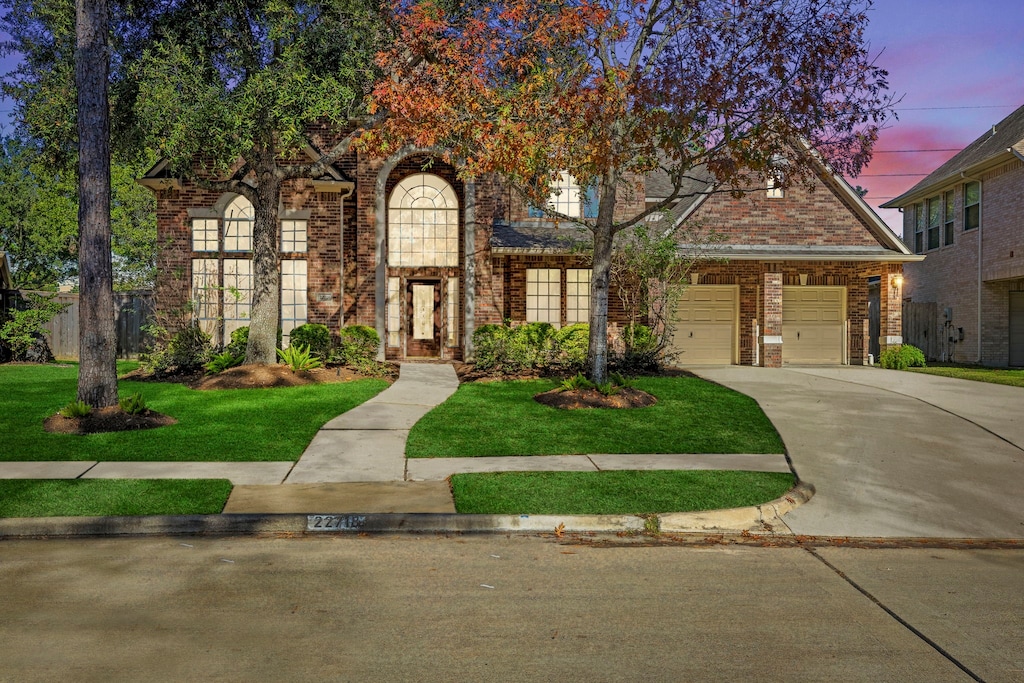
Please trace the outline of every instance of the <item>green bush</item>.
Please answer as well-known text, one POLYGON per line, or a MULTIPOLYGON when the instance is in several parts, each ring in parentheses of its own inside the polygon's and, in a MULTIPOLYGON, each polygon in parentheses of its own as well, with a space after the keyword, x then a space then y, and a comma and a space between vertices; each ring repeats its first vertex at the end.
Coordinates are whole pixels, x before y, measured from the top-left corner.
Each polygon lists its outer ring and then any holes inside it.
POLYGON ((149 410, 141 393, 142 392, 136 392, 128 396, 119 398, 119 405, 122 411, 130 415, 138 415, 146 413, 149 410))
POLYGON ((218 374, 232 367, 240 365, 244 359, 244 353, 236 355, 228 351, 222 353, 213 355, 210 361, 205 364, 205 369, 208 374, 218 374))
POLYGON ((649 351, 657 348, 659 344, 659 340, 650 327, 642 324, 628 324, 623 328, 622 335, 623 344, 626 350, 635 350, 643 352, 649 351))
POLYGON ((533 369, 542 369, 550 366, 556 347, 555 341, 556 331, 549 323, 529 323, 515 327, 489 324, 481 326, 475 330, 473 338, 476 357, 476 365, 479 370, 511 374, 533 369))
POLYGON ((341 329, 339 336, 339 345, 330 353, 332 361, 359 368, 370 368, 376 361, 378 351, 380 347, 380 338, 376 330, 372 327, 364 325, 350 325, 341 329))
POLYGON ((27 292, 28 309, 11 311, 10 318, 0 326, 0 342, 9 349, 14 360, 53 360, 47 345, 42 359, 30 357, 30 352, 34 345, 41 343, 45 345, 44 326, 69 305, 55 302, 56 295, 46 296, 27 292))
POLYGON ((247 325, 236 329, 231 332, 230 339, 230 343, 225 347, 224 351, 235 356, 240 356, 244 359, 247 347, 249 328, 247 325))
POLYGON ((86 417, 91 413, 92 407, 83 401, 72 401, 59 410, 59 414, 65 417, 69 418, 86 417))
POLYGON ((287 365, 294 373, 321 367, 321 363, 319 359, 312 355, 306 346, 296 344, 292 344, 285 350, 277 349, 277 354, 283 364, 287 365))
POLYGON ((589 323, 577 323, 563 328, 557 332, 555 340, 556 352, 559 363, 566 369, 570 371, 580 371, 585 367, 589 345, 589 323))
POLYGON ((324 361, 329 357, 331 350, 331 336, 326 325, 314 323, 308 323, 295 327, 290 333, 290 346, 302 346, 306 347, 310 355, 324 361))
POLYGON ((904 344, 897 347, 889 347, 880 355, 879 364, 882 368, 900 370, 904 370, 909 367, 926 367, 926 361, 923 352, 918 348, 908 344, 904 344))
POLYGON ((146 331, 152 339, 150 349, 145 353, 140 354, 140 365, 158 375, 173 371, 185 373, 197 371, 202 368, 209 360, 212 352, 211 337, 200 328, 198 322, 193 321, 171 336, 165 328, 155 325, 146 327, 146 331))

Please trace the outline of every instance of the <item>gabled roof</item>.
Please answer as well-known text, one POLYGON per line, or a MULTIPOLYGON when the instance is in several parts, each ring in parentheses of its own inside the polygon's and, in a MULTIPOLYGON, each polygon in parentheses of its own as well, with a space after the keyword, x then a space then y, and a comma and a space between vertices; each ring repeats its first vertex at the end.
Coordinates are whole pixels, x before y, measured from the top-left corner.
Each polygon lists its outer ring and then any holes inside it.
POLYGON ((990 167, 1016 158, 1024 160, 1024 106, 1021 106, 906 192, 881 206, 885 208, 898 208, 906 206, 949 185, 965 176, 973 176, 990 167))

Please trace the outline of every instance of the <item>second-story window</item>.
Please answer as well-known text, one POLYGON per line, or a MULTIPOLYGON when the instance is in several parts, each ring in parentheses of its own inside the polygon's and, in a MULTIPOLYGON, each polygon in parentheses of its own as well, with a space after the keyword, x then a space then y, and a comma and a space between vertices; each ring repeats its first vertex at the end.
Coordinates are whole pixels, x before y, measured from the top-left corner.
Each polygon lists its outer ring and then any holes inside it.
MULTIPOLYGON (((549 211, 571 218, 596 218, 598 214, 598 198, 595 186, 582 188, 571 174, 562 171, 556 181, 551 184, 548 205, 549 211)), ((540 218, 546 215, 543 210, 531 207, 528 215, 533 218, 540 218)))
POLYGON ((954 240, 954 220, 955 196, 953 191, 948 191, 944 193, 944 246, 949 246, 953 244, 954 240))
POLYGON ((981 195, 981 187, 979 182, 969 182, 964 185, 964 230, 972 230, 980 227, 981 195))

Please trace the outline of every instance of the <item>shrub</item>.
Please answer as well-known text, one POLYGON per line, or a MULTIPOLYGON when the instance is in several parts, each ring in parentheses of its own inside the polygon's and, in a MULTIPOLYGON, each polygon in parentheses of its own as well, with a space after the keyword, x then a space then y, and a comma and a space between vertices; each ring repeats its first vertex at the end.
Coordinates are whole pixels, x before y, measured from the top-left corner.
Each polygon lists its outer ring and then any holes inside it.
POLYGON ((59 414, 65 417, 70 418, 85 417, 89 415, 92 409, 91 406, 83 401, 72 401, 59 410, 59 414))
POLYGON ((224 351, 230 353, 234 356, 241 356, 244 360, 248 341, 249 326, 245 326, 236 329, 231 332, 230 339, 230 343, 225 347, 224 351))
POLYGON ((926 367, 926 362, 923 352, 918 348, 908 344, 904 344, 897 347, 889 347, 882 353, 879 359, 879 364, 882 368, 900 370, 904 370, 909 367, 926 367))
POLYGON ((319 359, 311 355, 308 347, 296 344, 292 344, 285 350, 277 349, 277 354, 281 361, 291 369, 295 373, 321 367, 321 363, 319 359))
POLYGON ((119 399, 119 405, 124 412, 130 415, 139 415, 147 412, 148 408, 140 391, 119 399))
POLYGON ((208 374, 217 374, 242 363, 244 359, 244 354, 235 355, 228 350, 222 353, 213 355, 210 361, 205 364, 205 369, 208 374))
POLYGON ((577 323, 565 327, 558 331, 555 338, 556 353, 559 363, 566 369, 570 371, 579 371, 585 366, 589 345, 589 323, 577 323))
POLYGON ((311 355, 321 360, 326 360, 331 353, 331 339, 329 330, 324 324, 308 323, 295 327, 290 333, 290 346, 305 346, 311 355))
POLYGON ((473 341, 476 367, 481 370, 487 371, 497 367, 504 345, 504 326, 493 324, 485 324, 476 328, 473 335, 473 341))
POLYGON ((530 323, 513 327, 493 324, 483 325, 476 329, 473 338, 476 356, 476 365, 479 370, 503 373, 514 373, 537 368, 545 368, 550 365, 555 351, 555 329, 549 323, 530 323))
POLYGON ((581 373, 577 373, 577 374, 564 380, 559 388, 561 392, 567 391, 594 388, 594 384, 581 373))
POLYGON ((28 309, 11 311, 10 318, 0 328, 0 341, 10 350, 14 360, 34 360, 41 363, 53 359, 43 335, 45 325, 69 305, 55 302, 56 295, 47 296, 33 293, 26 293, 28 309), (43 347, 36 354, 31 353, 35 346, 43 347))
POLYGON ((624 327, 621 336, 621 345, 610 354, 609 365, 624 374, 635 374, 656 371, 660 368, 663 356, 661 341, 648 326, 641 324, 631 324, 624 327))
POLYGON ((332 361, 361 368, 364 367, 369 368, 371 363, 376 362, 376 358, 380 345, 380 338, 375 329, 364 325, 350 325, 341 329, 339 336, 339 345, 332 350, 330 357, 332 361))
POLYGON ((140 362, 143 367, 156 374, 161 374, 172 371, 183 372, 193 372, 200 369, 208 362, 211 352, 211 337, 200 328, 194 320, 171 336, 165 328, 156 325, 147 326, 146 330, 152 339, 150 350, 140 355, 140 362))

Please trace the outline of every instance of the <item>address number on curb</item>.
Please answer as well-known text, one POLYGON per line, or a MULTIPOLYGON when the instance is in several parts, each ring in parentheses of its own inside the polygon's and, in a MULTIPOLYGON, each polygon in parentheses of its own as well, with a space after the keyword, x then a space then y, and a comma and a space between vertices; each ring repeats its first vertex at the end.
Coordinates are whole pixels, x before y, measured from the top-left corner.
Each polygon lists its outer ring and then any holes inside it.
POLYGON ((366 516, 348 515, 307 515, 307 530, 314 531, 351 530, 363 528, 366 520, 366 516))

